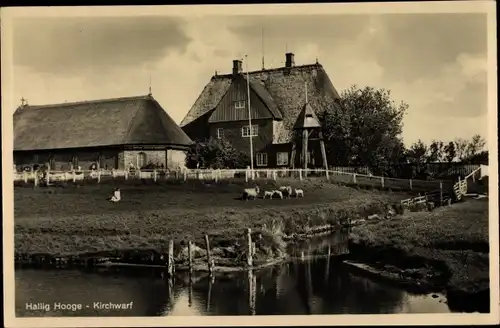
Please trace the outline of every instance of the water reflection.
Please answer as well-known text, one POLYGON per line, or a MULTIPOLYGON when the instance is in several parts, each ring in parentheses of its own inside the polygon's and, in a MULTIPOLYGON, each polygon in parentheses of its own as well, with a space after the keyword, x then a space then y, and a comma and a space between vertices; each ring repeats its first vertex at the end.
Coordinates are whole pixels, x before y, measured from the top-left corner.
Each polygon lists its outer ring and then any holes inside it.
POLYGON ((340 314, 413 313, 443 313, 450 312, 442 298, 412 295, 400 289, 381 284, 365 278, 354 275, 338 261, 336 255, 346 253, 346 246, 339 236, 333 236, 328 242, 320 241, 302 245, 297 244, 289 251, 297 255, 305 253, 291 262, 257 271, 229 273, 218 273, 216 277, 203 273, 195 273, 186 276, 178 275, 173 279, 166 279, 161 272, 150 272, 146 274, 127 270, 110 270, 94 273, 69 270, 50 271, 16 270, 16 316, 104 316, 233 315, 340 314), (78 312, 55 310, 44 312, 26 310, 26 303, 79 303, 90 306, 78 312), (93 302, 133 303, 133 308, 128 310, 105 310, 92 308, 93 302), (326 256, 318 258, 310 258, 310 254, 326 256))

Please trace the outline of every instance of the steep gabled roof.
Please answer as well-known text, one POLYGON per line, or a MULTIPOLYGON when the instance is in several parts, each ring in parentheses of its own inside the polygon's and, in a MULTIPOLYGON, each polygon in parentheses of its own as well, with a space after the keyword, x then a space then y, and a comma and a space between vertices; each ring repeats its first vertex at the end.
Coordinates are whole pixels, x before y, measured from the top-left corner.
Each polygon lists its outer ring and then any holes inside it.
MULTIPOLYGON (((250 87, 264 103, 271 113, 275 119, 281 119, 283 118, 282 114, 272 96, 266 89, 262 82, 254 80, 250 77, 250 87)), ((247 80, 245 76, 245 81, 247 80)))
POLYGON ((30 105, 18 108, 14 114, 14 151, 29 150, 56 149, 106 146, 151 144, 171 146, 188 146, 193 142, 164 110, 154 98, 149 96, 144 96, 98 100, 37 106, 30 105))
POLYGON ((305 103, 302 110, 299 114, 297 118, 296 122, 293 129, 313 128, 317 128, 321 127, 321 126, 317 117, 314 111, 309 104, 310 103, 305 103))
MULTIPOLYGON (((303 108, 305 101, 304 85, 307 84, 309 105, 317 114, 327 106, 332 106, 340 97, 321 64, 315 64, 289 67, 249 72, 250 77, 254 84, 262 86, 267 92, 275 105, 282 115, 283 120, 279 127, 278 135, 274 142, 279 143, 289 142, 292 136, 292 132, 298 116, 303 108)), ((233 78, 232 74, 213 76, 180 125, 184 128, 215 108, 227 91, 233 78)))

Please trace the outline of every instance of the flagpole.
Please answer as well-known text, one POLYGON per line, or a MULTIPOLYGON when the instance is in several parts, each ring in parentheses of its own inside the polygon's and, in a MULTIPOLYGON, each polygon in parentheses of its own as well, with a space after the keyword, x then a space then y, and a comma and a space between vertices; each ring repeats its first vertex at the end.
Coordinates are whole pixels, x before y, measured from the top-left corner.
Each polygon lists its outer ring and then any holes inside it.
POLYGON ((250 156, 251 174, 251 178, 254 179, 254 169, 253 150, 253 134, 251 116, 251 111, 250 90, 250 82, 249 78, 248 61, 248 57, 249 56, 245 55, 246 66, 247 76, 247 92, 248 104, 249 126, 250 152, 250 156))

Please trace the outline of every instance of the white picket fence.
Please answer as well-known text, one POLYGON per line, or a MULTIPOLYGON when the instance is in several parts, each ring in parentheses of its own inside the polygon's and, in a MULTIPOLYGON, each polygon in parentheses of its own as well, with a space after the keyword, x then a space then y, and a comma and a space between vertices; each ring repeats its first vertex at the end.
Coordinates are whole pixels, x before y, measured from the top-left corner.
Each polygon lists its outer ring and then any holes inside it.
MULTIPOLYGON (((407 190, 424 191, 442 189, 448 186, 449 182, 390 178, 363 174, 320 169, 257 169, 253 170, 247 169, 220 169, 216 170, 206 169, 186 169, 174 171, 162 170, 109 170, 75 171, 68 172, 56 171, 47 172, 44 177, 45 181, 48 185, 59 182, 79 182, 89 181, 100 183, 108 180, 139 180, 143 179, 156 181, 178 181, 199 180, 216 182, 220 181, 243 180, 247 182, 254 180, 275 180, 288 178, 301 180, 315 178, 321 178, 333 182, 345 184, 399 190, 407 190)), ((35 184, 36 187, 43 178, 42 172, 17 172, 14 178, 15 183, 35 184)))

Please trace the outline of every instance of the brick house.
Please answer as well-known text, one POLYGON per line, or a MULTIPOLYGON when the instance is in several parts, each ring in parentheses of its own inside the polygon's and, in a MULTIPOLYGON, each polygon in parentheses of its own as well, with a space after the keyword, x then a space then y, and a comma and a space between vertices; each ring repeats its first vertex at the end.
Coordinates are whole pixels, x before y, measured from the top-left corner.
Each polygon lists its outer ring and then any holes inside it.
MULTIPOLYGON (((225 138, 238 150, 250 154, 249 136, 252 135, 255 168, 298 166, 298 157, 291 163, 292 144, 294 136, 294 130, 299 116, 306 104, 316 113, 322 112, 327 105, 336 103, 340 98, 322 65, 317 62, 314 64, 295 66, 293 53, 287 53, 285 67, 248 72, 251 83, 247 84, 247 74, 242 71, 242 61, 234 59, 232 74, 213 75, 180 125, 192 140, 201 140, 209 138, 225 138), (249 128, 248 111, 248 84, 250 89, 250 100, 252 128, 249 128)), ((318 139, 309 146, 308 159, 310 166, 323 166, 318 139)))
POLYGON ((118 169, 128 168, 132 165, 137 168, 150 164, 171 169, 184 166, 185 152, 193 142, 172 119, 151 95, 143 96, 46 105, 41 106, 23 105, 14 112, 14 163, 18 167, 49 164, 51 170, 67 170, 78 166, 85 170, 93 166, 118 169))

